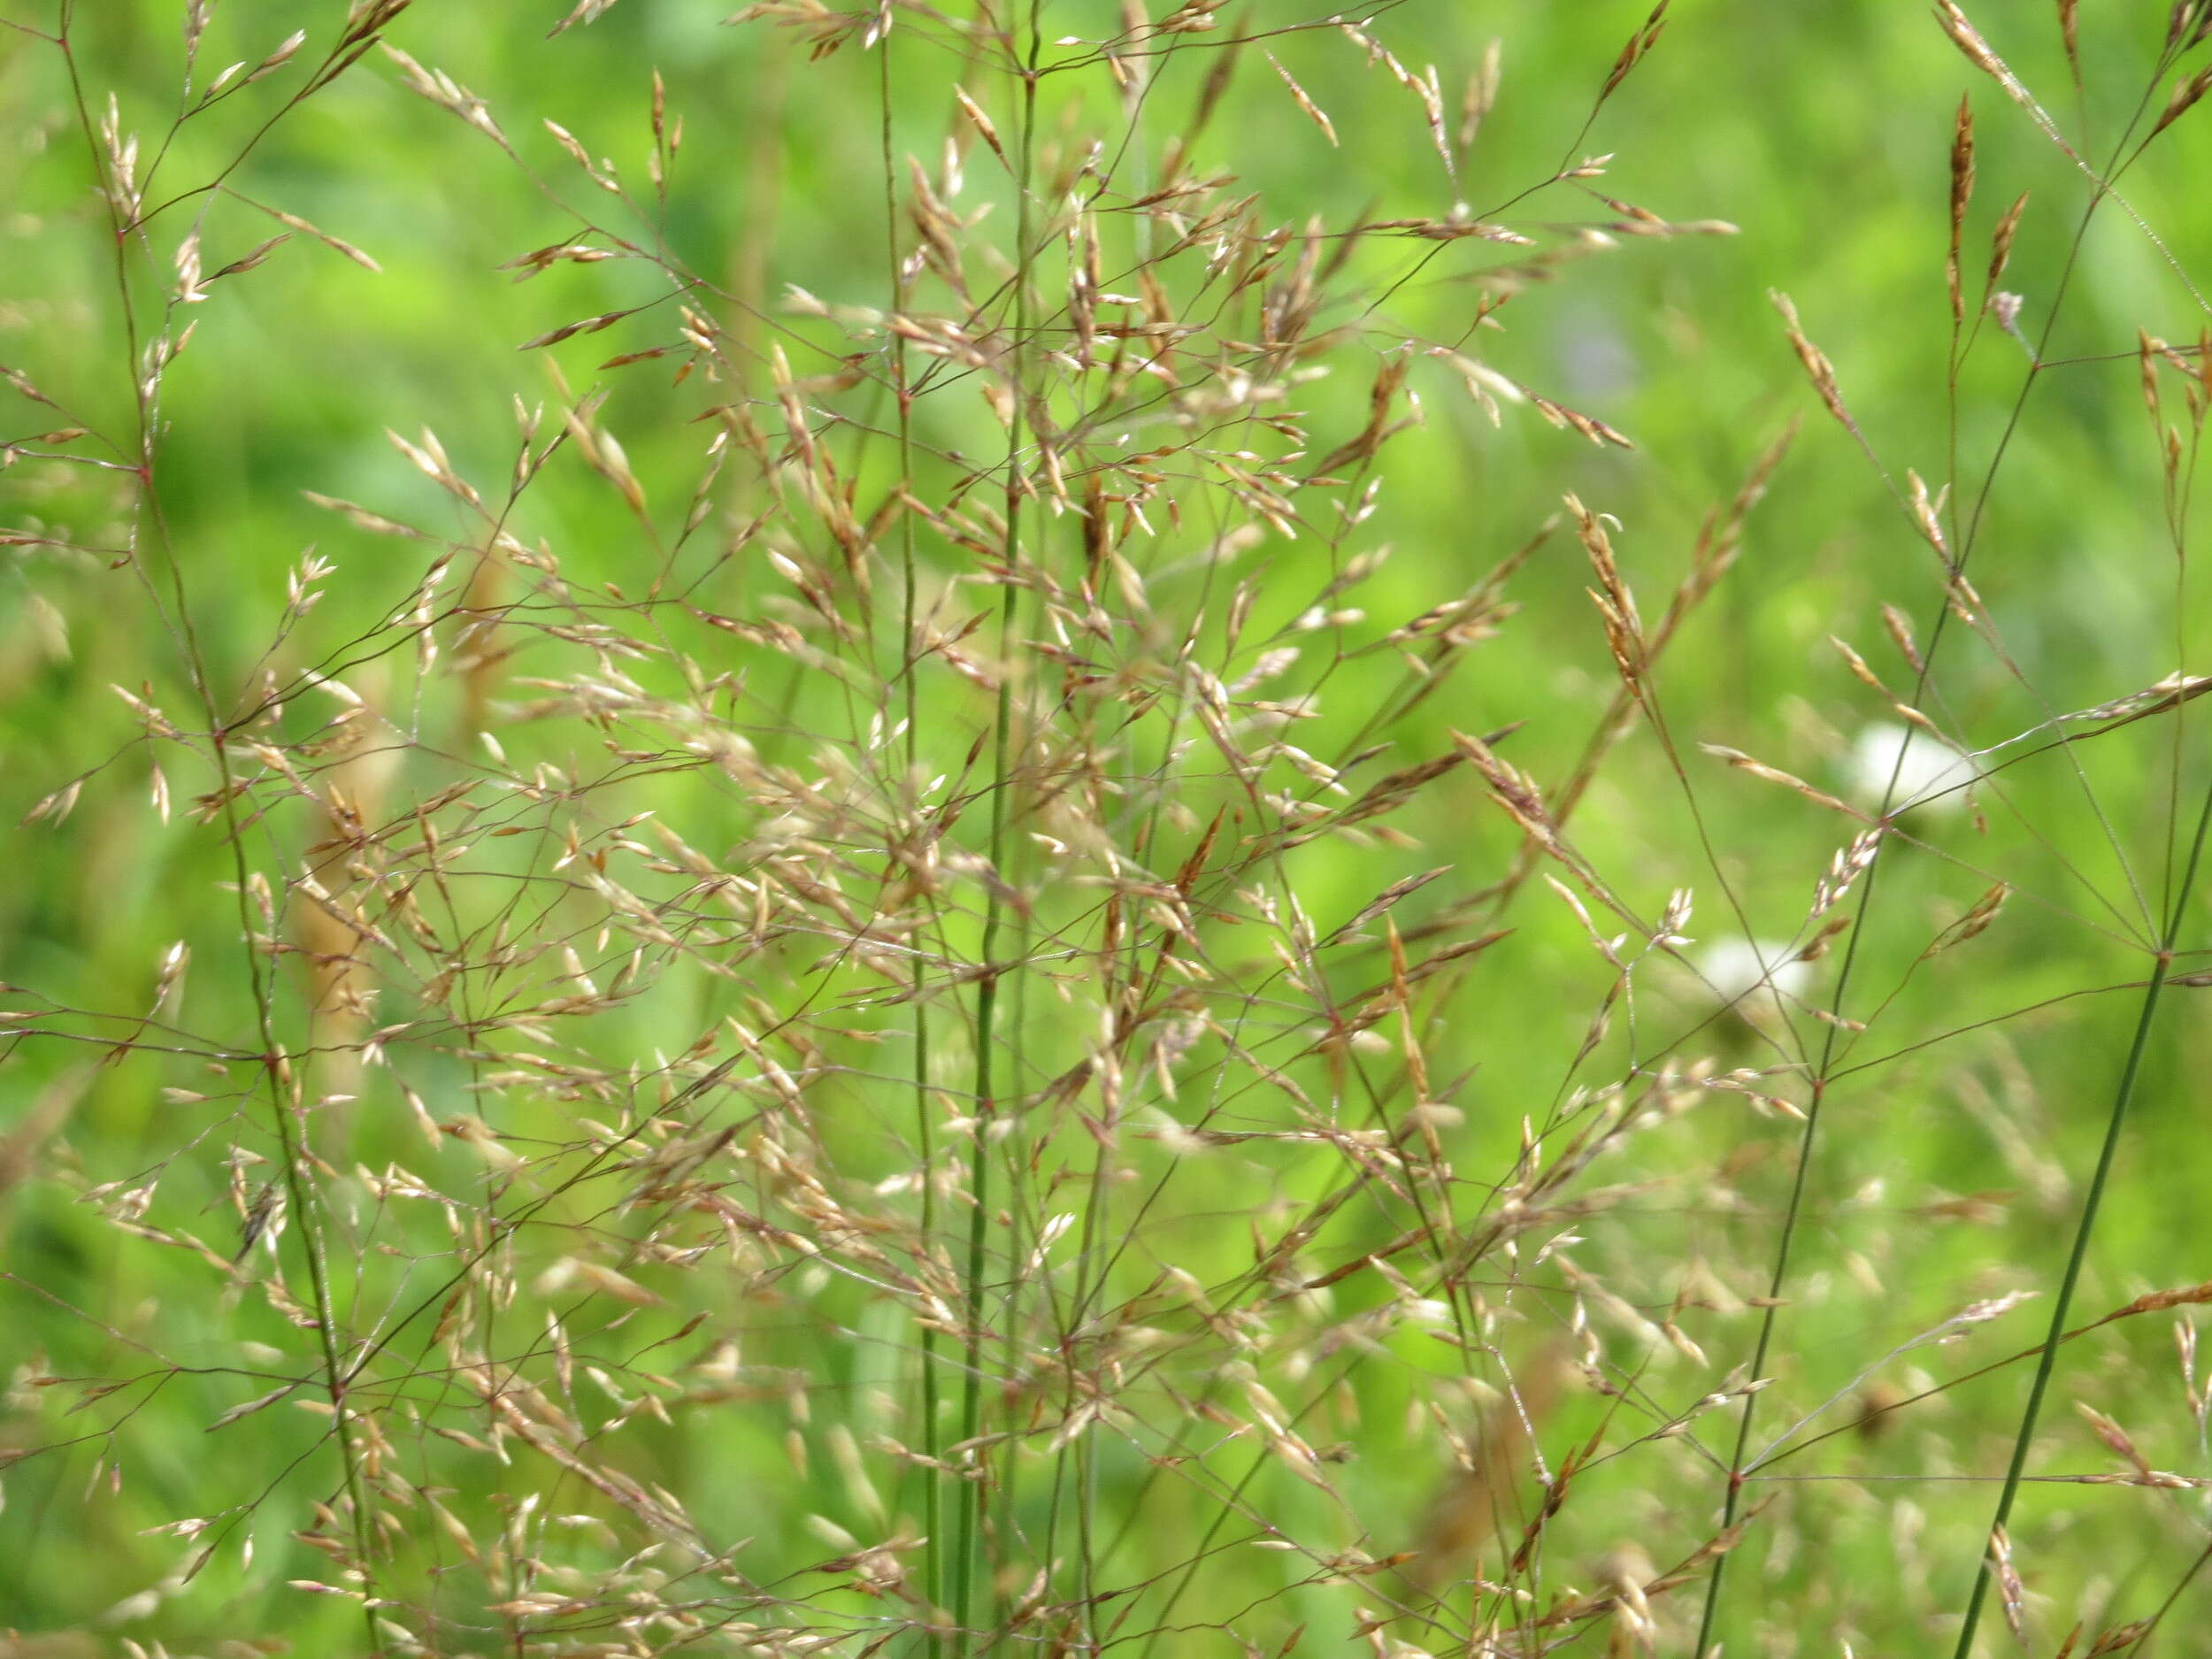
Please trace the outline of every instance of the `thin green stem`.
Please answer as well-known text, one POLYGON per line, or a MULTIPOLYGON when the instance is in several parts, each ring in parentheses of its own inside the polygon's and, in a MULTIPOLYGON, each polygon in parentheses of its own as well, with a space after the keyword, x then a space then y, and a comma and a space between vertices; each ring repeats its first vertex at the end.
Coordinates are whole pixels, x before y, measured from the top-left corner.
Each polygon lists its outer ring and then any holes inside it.
MULTIPOLYGON (((1041 0, 1031 0, 1029 63, 1020 70, 1022 115, 1017 190, 1017 239, 1002 580, 1004 585, 999 619, 999 674, 995 702, 988 853, 990 886, 980 945, 976 1014, 974 1111, 970 1171, 971 1217, 964 1274, 965 1339, 960 1440, 972 1443, 980 1432, 982 1399, 982 1281, 990 1208, 989 1133, 997 1116, 994 1064, 1000 971, 995 956, 1006 911, 1006 865, 1014 710, 1011 671, 1016 634, 1024 485, 1021 457, 1025 441, 1033 204, 1032 189, 1036 120, 1036 59, 1041 48, 1041 0)), ((982 1505, 981 1454, 972 1453, 979 1466, 966 1472, 959 1495, 959 1526, 952 1598, 956 1659, 967 1653, 982 1505)))
MULTIPOLYGON (((2147 986, 2132 1039, 2114 1099, 2098 1161, 2088 1187, 2016 1440, 1988 1536, 1992 1537, 2008 1522, 2064 1333, 2073 1298, 2139 1077, 2162 994, 2170 977, 2179 931, 2193 893, 2212 818, 2212 785, 2208 785, 2183 875, 2170 902, 2154 970, 2147 986)), ((1991 1578, 1985 1555, 1970 1597, 1955 1653, 1957 1659, 1966 1659, 1970 1652, 1991 1578)))
MULTIPOLYGON (((937 1333, 933 1323, 923 1321, 919 1335, 923 1470, 923 1527, 928 1552, 926 1578, 933 1609, 945 1605, 945 1553, 942 1543, 940 1397, 937 1333)), ((922 1172, 919 1225, 921 1250, 926 1257, 933 1254, 938 1223, 933 1132, 929 1083, 931 1047, 923 958, 915 958, 911 1023, 917 1145, 922 1172)), ((918 785, 922 774, 915 665, 918 606, 914 523, 911 513, 899 515, 902 601, 898 673, 903 690, 909 781, 918 785)), ((890 73, 891 40, 887 35, 879 45, 878 65, 881 110, 880 162, 884 184, 889 314, 895 315, 902 303, 894 133, 894 102, 890 73)), ((912 486, 911 399, 907 377, 906 342, 895 329, 886 328, 896 413, 899 477, 902 488, 912 486)), ((933 1630, 926 1646, 932 1655, 941 1651, 941 1634, 933 1630)), ((921 806, 918 796, 914 810, 918 825, 921 806)))
MULTIPOLYGON (((1954 512, 1954 536, 1958 544, 1952 575, 1962 576, 1978 541, 1984 514, 2040 372, 2080 260, 2089 227, 2110 188, 2110 180, 2102 178, 2077 225, 2032 360, 1981 481, 1972 512, 1961 533, 1954 512)), ((1840 1026, 1831 1022, 1824 1040, 1801 1141, 1792 1193, 1777 1252, 1777 1263, 1755 1350, 1750 1382, 1763 1371, 1782 1302, 1782 1293, 1825 1092, 1832 1084, 1840 1026)), ((1878 877, 1879 863, 1869 868, 1859 892, 1855 920, 1844 952, 1832 1010, 1841 1016, 1878 877)), ((1724 1508, 1724 1530, 1736 1524, 1740 1509, 1745 1468, 1757 1395, 1745 1398, 1724 1508)), ((1693 1654, 1695 1659, 1708 1659, 1730 1556, 1724 1553, 1714 1561, 1693 1654)), ((1909 707, 1920 708, 1954 611, 1948 604, 1938 611, 1926 651, 1916 672, 1909 707)), ((1895 797, 1908 746, 1900 747, 1880 810, 1886 816, 1895 797)), ((2127 139, 2124 132, 2107 171, 2117 166, 2127 139)), ((1987 1578, 1978 1578, 1973 1601, 1977 1611, 1987 1578)), ((1949 374, 1955 402, 1958 365, 1955 355, 1949 374)), ((2159 979, 2168 971, 2170 944, 2161 958, 2159 979)), ((1976 1615, 1970 1613, 1964 1629, 1970 1641, 1976 1615)), ((2129 131, 2140 120, 2145 104, 2139 102, 2129 131)), ((2147 998, 2154 1005, 2156 980, 2147 998)))
POLYGON ((354 1550, 365 1599, 362 1612, 367 1654, 382 1651, 374 1611, 373 1528, 347 1402, 348 1376, 339 1353, 336 1315, 327 1252, 314 1206, 318 1195, 305 1168, 307 1154, 286 1097, 291 1070, 275 1032, 273 993, 257 941, 237 787, 226 745, 227 733, 193 618, 185 579, 155 481, 158 434, 157 382, 142 382, 139 373, 139 325, 128 280, 127 227, 117 208, 118 196, 94 128, 69 35, 74 7, 64 4, 58 35, 79 125, 109 214, 119 309, 127 339, 126 365, 137 418, 139 496, 165 559, 179 647, 204 718, 231 861, 248 981, 256 1014, 260 1064, 269 1084, 273 1125, 280 1150, 286 1201, 301 1240, 344 1487, 350 1509, 354 1550))

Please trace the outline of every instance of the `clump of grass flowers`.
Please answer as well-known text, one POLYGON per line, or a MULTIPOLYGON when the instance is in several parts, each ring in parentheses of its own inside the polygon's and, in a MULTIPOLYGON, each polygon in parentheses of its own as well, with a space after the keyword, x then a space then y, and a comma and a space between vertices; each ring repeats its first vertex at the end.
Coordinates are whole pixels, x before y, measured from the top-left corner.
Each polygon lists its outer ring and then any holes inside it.
MULTIPOLYGON (((0 1624, 114 1632, 139 1652, 226 1642, 380 1654, 1287 1654, 1347 1643, 1379 1655, 1786 1650, 1801 1630, 1971 1644, 1987 1586, 2023 1632, 2060 1593, 2087 1611, 2070 1653, 2139 1647, 2182 1592, 2177 1510, 2125 1523, 2165 1602, 2065 1571, 2015 1509, 2062 1360, 2209 1299, 2171 1278, 2072 1310, 2166 996, 2196 981, 2190 597, 2177 578, 2174 662, 2055 703, 2001 623, 2016 595, 1970 567, 2003 449, 1977 488, 1893 481, 1897 523, 1935 571, 1813 696, 1891 748, 1889 778, 1847 801, 1753 753, 1746 710, 1686 692, 1790 435, 1731 434, 1736 485, 1677 556, 1607 510, 1628 437, 1506 331, 1635 245, 1724 234, 1620 198, 1592 130, 1661 41, 1666 7, 1635 19, 1525 177, 1496 164, 1500 53, 1424 41, 1410 12, 1288 20, 1269 8, 752 4, 727 21, 744 97, 630 53, 680 11, 589 0, 551 22, 544 81, 480 77, 469 30, 385 0, 249 46, 260 15, 191 1, 152 84, 99 85, 103 50, 75 8, 17 35, 43 104, 22 153, 99 180, 90 219, 59 184, 42 306, 88 326, 9 371, 23 507, 5 526, 46 662, 95 657, 103 711, 27 742, 21 856, 95 873, 77 913, 40 912, 5 959, 7 1292, 40 1335, 11 1356, 0 1473, 42 1551, 117 1556, 94 1601, 52 1571, 12 1591, 0 1624), (2121 997, 2135 1022, 2092 1173, 2056 1153, 2013 1029, 2102 1033, 2121 997), (1394 554, 1426 475, 1508 444, 1558 472, 1555 511, 1394 554), (1999 1176, 1963 1194, 1878 1169, 1868 1085, 1939 1094, 1999 1176), (1944 1009, 2027 912, 2078 956, 2021 1007, 1944 1009), (391 357, 465 365, 448 409, 341 326, 381 281, 421 284, 391 357), (1517 642, 1566 568, 1589 680, 1552 706, 1517 642), (334 157, 326 119, 434 154, 435 173, 311 187, 334 157), (1937 1220, 1985 1225, 2020 1199, 2024 1242, 1971 1264, 1905 1248, 1937 1220), (1969 1386, 2028 1391, 1998 1438, 1941 1415, 1969 1386), (1870 1590, 1814 1559, 1875 1532, 1900 1583, 1870 1590), (329 354, 286 420, 250 369, 329 354), (1388 145, 1424 157, 1371 196, 1351 161, 1388 145), (2054 1310, 2045 1341, 1987 1330, 2039 1291, 2054 1310), (427 178, 465 204, 410 245, 427 178), (1651 972, 1708 981, 1704 1001, 1642 995, 1651 972), (228 523, 205 493, 223 469, 248 481, 228 523), (1973 781, 1973 816, 1923 799, 1973 781)), ((2143 336, 2128 353, 2151 414, 2177 569, 2212 354, 2143 336)), ((2022 208, 1996 220, 1980 311, 1960 266, 1977 164, 1967 116, 1951 129, 1951 408, 1967 409, 2022 208)), ((2203 88, 2200 3, 2177 9, 2131 143, 2170 127, 2203 88)), ((2184 1494, 2107 1401, 2081 1401, 2107 1467, 2052 1478, 2184 1494)), ((1881 455, 1789 302, 1783 330, 1845 442, 1881 455)), ((1944 30, 2047 137, 2058 125, 1960 12, 1944 30)), ((2127 147, 2093 165, 2081 222, 2114 211, 2127 147)), ((2007 413, 2060 363, 2046 330, 2007 413)), ((2205 1416, 2183 1325, 2185 1415, 2205 1416)))

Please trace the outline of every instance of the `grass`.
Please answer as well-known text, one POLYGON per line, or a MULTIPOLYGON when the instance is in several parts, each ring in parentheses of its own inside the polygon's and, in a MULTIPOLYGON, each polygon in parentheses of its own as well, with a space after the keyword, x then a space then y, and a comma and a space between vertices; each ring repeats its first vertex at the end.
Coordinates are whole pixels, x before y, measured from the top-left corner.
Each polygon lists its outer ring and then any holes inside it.
POLYGON ((2179 1652, 2208 1540, 2196 1092, 2205 796, 2190 529, 2212 353, 2197 288, 2205 6, 2130 19, 1862 9, 1499 10, 1496 49, 1409 6, 1347 23, 1256 7, 819 8, 612 4, 524 19, 367 0, 317 20, 243 1, 12 17, 1 67, 12 186, 0 707, 16 884, 0 901, 1 1516, 6 1652, 1066 1654, 1995 1652, 1990 1604, 2032 1653, 2179 1652), (1798 65, 1866 64, 1816 121, 1798 65))

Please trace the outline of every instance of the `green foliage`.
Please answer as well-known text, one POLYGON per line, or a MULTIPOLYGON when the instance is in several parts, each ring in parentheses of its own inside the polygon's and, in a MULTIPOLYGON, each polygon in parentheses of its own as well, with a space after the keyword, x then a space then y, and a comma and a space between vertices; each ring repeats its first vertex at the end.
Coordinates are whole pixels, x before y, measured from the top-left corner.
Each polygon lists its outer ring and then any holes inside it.
POLYGON ((41 2, 0 36, 0 806, 11 877, 0 891, 0 1620, 19 1652, 1279 1654, 1356 1640, 1378 1654, 1967 1652, 1983 1601, 2041 1654, 2183 1646, 2212 1471, 2190 1310, 2212 1294, 2200 1234, 2203 922, 2202 596, 2186 565, 2212 340, 2189 254, 2206 241, 2203 2, 1991 16, 1882 5, 1385 6, 1355 27, 1264 4, 832 11, 808 1, 444 7, 41 2))

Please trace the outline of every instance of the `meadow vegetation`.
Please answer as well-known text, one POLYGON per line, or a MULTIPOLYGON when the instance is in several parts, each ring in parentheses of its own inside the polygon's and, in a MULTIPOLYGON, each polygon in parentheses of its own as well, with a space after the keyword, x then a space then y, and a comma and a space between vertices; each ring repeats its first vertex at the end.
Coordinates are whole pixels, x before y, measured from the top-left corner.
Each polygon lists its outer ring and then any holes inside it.
POLYGON ((2204 1624, 2212 1465, 2196 1311, 2212 1300, 2202 995, 2212 993, 2202 588, 2187 567, 2212 371, 2209 0, 2029 7, 1383 2, 1357 15, 1218 0, 413 5, 407 0, 10 0, 0 20, 0 1655, 2178 1655, 2204 1624))

